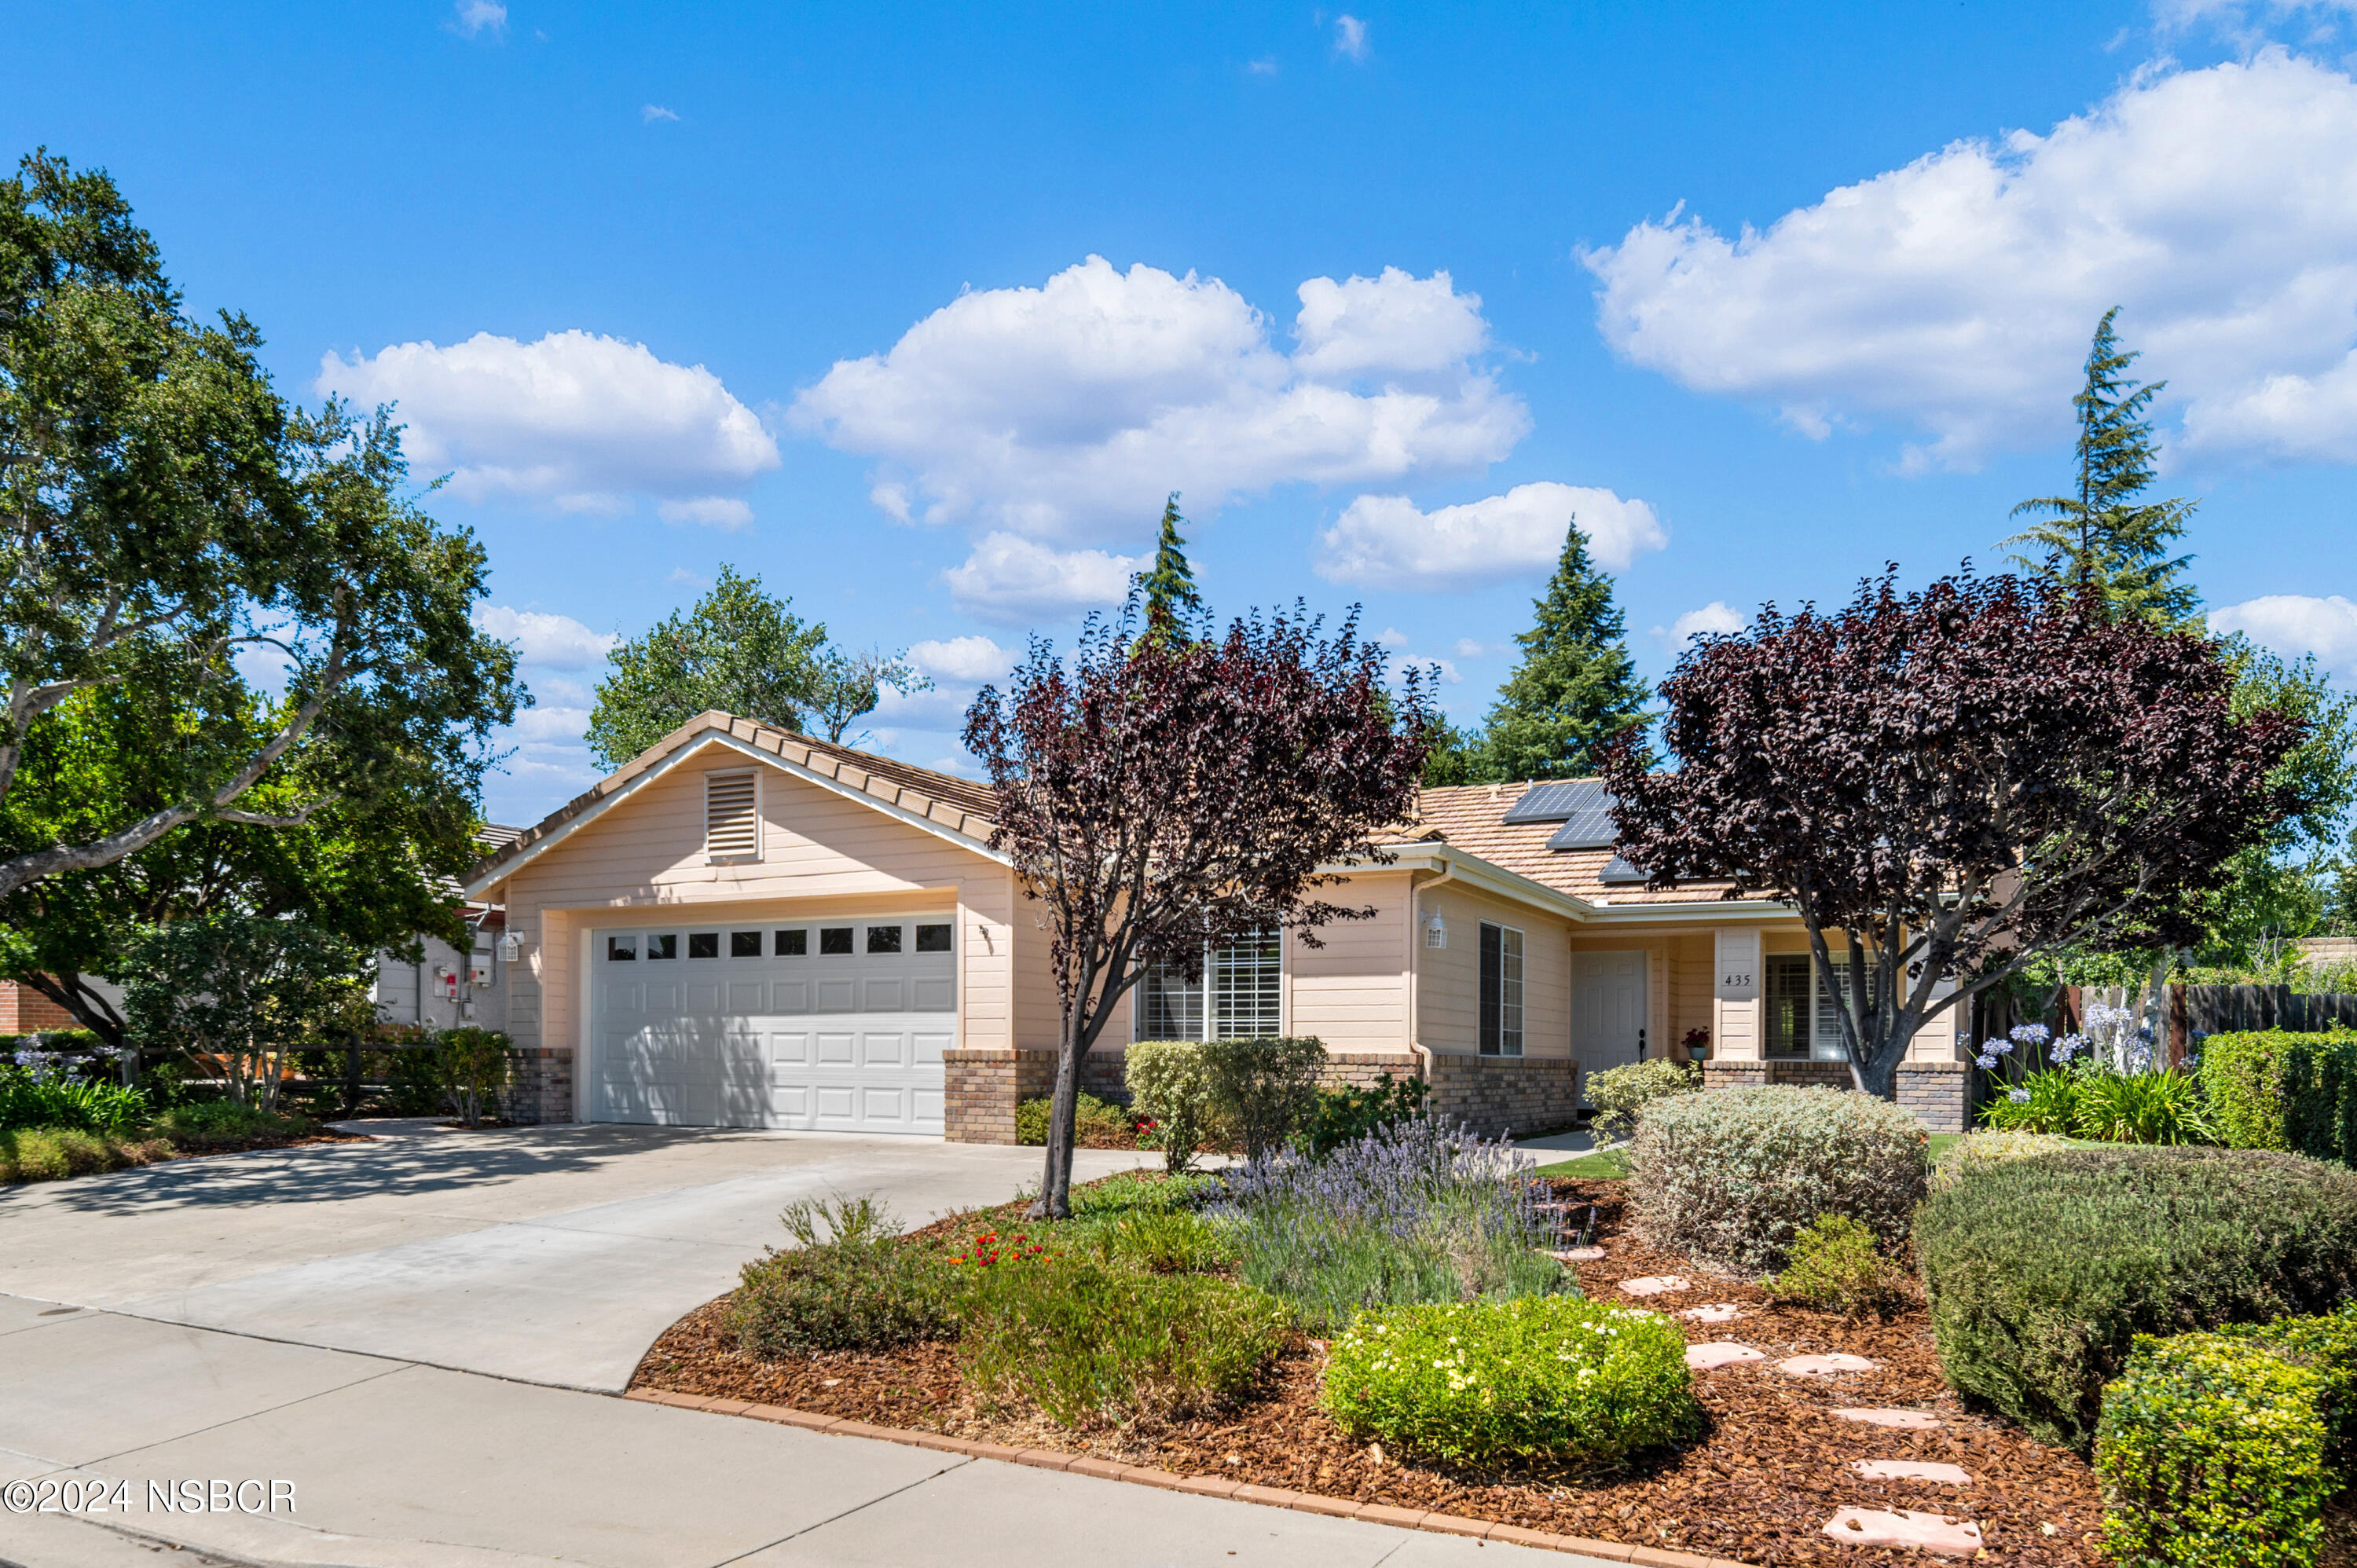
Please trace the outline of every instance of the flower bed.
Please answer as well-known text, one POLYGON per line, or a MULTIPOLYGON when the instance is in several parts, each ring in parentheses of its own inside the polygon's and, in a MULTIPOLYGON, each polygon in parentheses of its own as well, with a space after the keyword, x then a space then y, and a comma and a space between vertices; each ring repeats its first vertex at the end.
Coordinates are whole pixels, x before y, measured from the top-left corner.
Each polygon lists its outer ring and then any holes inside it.
MULTIPOLYGON (((1930 1509, 1979 1520, 1992 1558, 2026 1565, 2093 1565, 2102 1513, 2089 1466, 2002 1421, 1964 1411, 1943 1383, 1919 1300, 1886 1322, 1857 1322, 1771 1302, 1759 1288, 1698 1276, 1690 1262, 1638 1246, 1626 1230, 1622 1183, 1555 1180, 1555 1200, 1596 1208, 1605 1258, 1578 1265, 1579 1283, 1591 1301, 1627 1301, 1617 1283, 1642 1275, 1693 1274, 1695 1289, 1650 1300, 1672 1312, 1704 1303, 1733 1303, 1746 1316, 1730 1326, 1679 1325, 1689 1342, 1738 1337, 1771 1359, 1695 1376, 1706 1426, 1695 1441, 1602 1469, 1514 1466, 1478 1471, 1417 1462, 1347 1435, 1319 1404, 1325 1345, 1296 1336, 1236 1403, 1216 1412, 1073 1432, 1033 1412, 988 1410, 961 1376, 957 1347, 936 1343, 878 1355, 838 1354, 767 1362, 743 1353, 726 1324, 726 1297, 680 1321, 650 1349, 631 1386, 783 1405, 870 1423, 1119 1460, 1186 1475, 1207 1474, 1327 1497, 1496 1520, 1538 1530, 1729 1557, 1749 1563, 1856 1564, 1902 1560, 1899 1554, 1843 1545, 1820 1530, 1838 1508, 1930 1509), (1957 1464, 1975 1478, 1966 1490, 1920 1481, 1867 1481, 1848 1467, 1866 1457, 1957 1464), (1875 1360, 1878 1369, 1819 1380, 1786 1376, 1772 1368, 1784 1356, 1843 1351, 1875 1360), (1844 1406, 1905 1407, 1936 1413, 1937 1430, 1895 1432, 1837 1420, 1830 1412, 1844 1406)), ((1018 1205, 930 1227, 932 1237, 966 1239, 994 1224, 1007 1236, 1024 1229, 1018 1205)))

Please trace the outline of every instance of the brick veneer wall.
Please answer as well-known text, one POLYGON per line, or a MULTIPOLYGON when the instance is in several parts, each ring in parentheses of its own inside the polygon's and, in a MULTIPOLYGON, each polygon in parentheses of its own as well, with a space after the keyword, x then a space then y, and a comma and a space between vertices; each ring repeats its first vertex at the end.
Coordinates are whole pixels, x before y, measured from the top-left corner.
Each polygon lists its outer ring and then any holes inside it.
POLYGON ((511 1080, 502 1101, 507 1119, 518 1124, 565 1123, 575 1121, 573 1051, 570 1047, 527 1047, 510 1050, 511 1080))
MULTIPOLYGON (((1046 1097, 1053 1092, 1057 1060, 1054 1052, 1032 1049, 960 1048, 945 1052, 944 1138, 951 1142, 1009 1144, 1016 1143, 1016 1108, 1019 1101, 1046 1097)), ((1319 1080, 1324 1087, 1377 1087, 1390 1079, 1413 1075, 1419 1066, 1415 1058, 1392 1052, 1329 1052, 1319 1080)), ((1082 1090, 1103 1100, 1125 1103, 1130 1099, 1124 1080, 1125 1055, 1119 1049, 1092 1051, 1083 1063, 1082 1090)))
MULTIPOLYGON (((1902 1062, 1897 1071, 1897 1103, 1915 1113, 1931 1133, 1962 1133, 1968 1127, 1969 1073, 1966 1064, 1954 1061, 1902 1062)), ((1847 1090, 1853 1087, 1849 1069, 1845 1063, 1805 1061, 1712 1061, 1704 1064, 1705 1090, 1771 1083, 1847 1090)))
POLYGON ((1577 1063, 1570 1058, 1514 1058, 1434 1052, 1430 1058, 1428 1111, 1462 1121, 1485 1136, 1534 1136, 1572 1127, 1577 1115, 1577 1063))
POLYGON ((0 981, 0 1034, 19 1034, 78 1028, 81 1026, 65 1009, 39 992, 13 981, 0 981))

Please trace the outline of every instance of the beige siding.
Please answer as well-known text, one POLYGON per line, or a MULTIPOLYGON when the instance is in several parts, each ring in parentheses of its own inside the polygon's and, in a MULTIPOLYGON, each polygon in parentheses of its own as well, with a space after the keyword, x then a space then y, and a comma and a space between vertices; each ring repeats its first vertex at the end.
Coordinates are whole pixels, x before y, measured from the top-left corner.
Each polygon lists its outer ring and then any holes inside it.
POLYGON ((1421 924, 1437 910, 1448 923, 1448 948, 1415 947, 1417 1043, 1437 1053, 1478 1054, 1479 1046, 1479 925, 1486 919, 1521 929, 1524 935, 1524 1056, 1532 1058, 1569 1057, 1569 925, 1561 918, 1481 894, 1454 883, 1421 891, 1417 918, 1421 924))
POLYGON ((1405 872, 1354 877, 1322 893, 1324 899, 1348 907, 1372 907, 1376 912, 1372 919, 1330 922, 1316 931, 1322 947, 1312 949, 1288 935, 1284 946, 1288 1005, 1287 1026, 1292 1035, 1318 1036, 1330 1051, 1406 1051, 1408 1045, 1406 960, 1410 878, 1405 872))
POLYGON ((1709 932, 1684 934, 1668 940, 1669 1032, 1665 1041, 1681 1058, 1685 1055, 1682 1043, 1688 1031, 1699 1027, 1716 1029, 1713 1004, 1714 989, 1715 942, 1709 932))
POLYGON ((653 918, 689 907, 715 920, 816 917, 831 913, 957 910, 962 945, 960 1020, 963 1045, 1003 1047, 1013 1040, 1014 902, 1010 872, 988 857, 867 804, 765 765, 761 769, 762 853, 759 861, 708 865, 704 854, 704 773, 743 768, 741 757, 714 749, 648 782, 516 872, 503 886, 511 927, 526 950, 512 981, 511 1030, 520 1045, 579 1046, 579 933, 630 910, 653 918))
MULTIPOLYGON (((1013 962, 1012 966, 1014 1042, 1022 1048, 1056 1050, 1060 1039, 1060 1003, 1052 960, 1052 931, 1049 929, 1049 907, 1044 902, 1018 896, 1015 900, 1013 962)), ((1118 1025, 1108 1025, 1107 1036, 1118 1033, 1118 1025)), ((1101 1036, 1101 1045, 1118 1045, 1115 1041, 1101 1036)))

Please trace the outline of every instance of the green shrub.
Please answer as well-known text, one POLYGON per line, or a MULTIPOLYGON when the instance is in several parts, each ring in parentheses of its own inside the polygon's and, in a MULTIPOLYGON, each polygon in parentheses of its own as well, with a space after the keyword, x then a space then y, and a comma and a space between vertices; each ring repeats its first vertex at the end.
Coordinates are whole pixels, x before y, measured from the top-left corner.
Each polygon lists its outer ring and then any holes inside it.
POLYGON ((1946 1191, 1972 1172, 1986 1165, 2008 1163, 2060 1152, 2072 1146, 2066 1137, 2039 1132, 1987 1131, 1965 1134, 1935 1156, 1930 1178, 1930 1191, 1946 1191))
MULTIPOLYGON (((1088 1148, 1124 1148, 1135 1143, 1128 1111, 1083 1091, 1078 1093, 1075 1110, 1075 1146, 1088 1148)), ((1046 1145, 1050 1123, 1053 1100, 1044 1097, 1019 1101, 1017 1112, 1017 1140, 1019 1144, 1046 1145)))
POLYGON ((1878 1251, 1873 1234, 1855 1219, 1836 1215, 1824 1217, 1797 1234, 1787 1267, 1770 1283, 1768 1292, 1777 1299, 1840 1313, 1846 1316, 1891 1315, 1903 1304, 1906 1295, 1896 1267, 1878 1251))
POLYGON ((2300 1034, 2275 1031, 2214 1034, 2201 1045, 2200 1076, 2212 1123, 2220 1141, 2236 1148, 2279 1150, 2357 1165, 2357 1032, 2337 1030, 2328 1034, 2300 1034))
POLYGON ((126 1140, 106 1134, 69 1128, 0 1130, 0 1185, 55 1179, 100 1173, 170 1158, 175 1152, 171 1144, 157 1139, 126 1140))
POLYGON ((140 1090, 108 1082, 83 1081, 54 1077, 39 1077, 21 1068, 0 1063, 0 1129, 55 1128, 118 1134, 145 1120, 152 1109, 140 1090))
POLYGON ((994 1402, 1033 1405, 1069 1428, 1187 1414, 1222 1405, 1246 1390, 1287 1337, 1287 1316, 1282 1305, 1254 1288, 1200 1274, 1152 1274, 1069 1253, 968 1271, 961 1357, 967 1376, 983 1397, 994 1402))
POLYGON ((2081 1076, 2065 1066, 2030 1072, 2017 1086, 2002 1087, 1978 1111, 1977 1117, 1982 1125, 1994 1131, 2068 1137, 2075 1133, 2078 1122, 2081 1076))
POLYGON ((445 1090, 468 1127, 478 1126, 483 1114, 497 1115, 497 1096, 510 1082, 510 1052, 512 1042, 503 1032, 465 1026, 444 1033, 436 1051, 445 1090))
POLYGON ((390 1108, 395 1115, 411 1117, 438 1115, 447 1101, 447 1086, 436 1047, 415 1047, 385 1052, 385 1076, 390 1108))
POLYGON ((1941 1362, 1956 1387, 1986 1400, 2049 1442, 2084 1449, 2095 1431, 2103 1386, 2120 1374, 2135 1335, 2183 1333, 2319 1311, 2339 1303, 2357 1283, 2357 1174, 2280 1153, 2124 1146, 2079 1150, 1975 1167, 1925 1202, 1916 1218, 1915 1244, 1941 1362))
POLYGON ((2094 1464, 2106 1503, 2103 1547, 2112 1561, 2136 1568, 2181 1564, 2190 1568, 2312 1568, 2322 1541, 2322 1506, 2332 1488, 2323 1461, 2327 1428, 2318 1411, 2324 1386, 2318 1374, 2246 1339, 2197 1333, 2165 1338, 2137 1336, 2122 1377, 2104 1391, 2094 1464))
POLYGON ((1648 1107, 1631 1148, 1631 1196, 1640 1230, 1652 1244, 1754 1278, 1782 1268, 1798 1231, 1824 1215, 1841 1215, 1859 1221, 1888 1249, 1905 1240, 1913 1209, 1927 1189, 1929 1138, 1919 1120, 1895 1104, 1853 1091, 1758 1085, 1656 1100, 1648 1107))
POLYGON ((1689 1435, 1700 1424, 1681 1330, 1661 1314, 1560 1295, 1520 1300, 1409 1305, 1363 1313, 1334 1343, 1324 1376, 1323 1403, 1347 1432, 1445 1462, 1473 1466, 1538 1458, 1602 1464, 1689 1435))
POLYGON ((1086 1242, 1107 1261, 1156 1273, 1200 1273, 1217 1269, 1235 1261, 1236 1249, 1224 1238, 1219 1229, 1197 1213, 1178 1210, 1139 1213, 1083 1224, 1086 1242))
POLYGON ((1154 1121, 1168 1172, 1186 1171, 1197 1150, 1221 1139, 1212 1076, 1200 1041, 1147 1041, 1130 1044, 1125 1056, 1125 1082, 1133 1098, 1133 1109, 1154 1121))
POLYGON ((1319 1090, 1302 1137, 1310 1154, 1321 1155, 1342 1144, 1354 1141, 1378 1129, 1420 1114, 1430 1086, 1418 1076, 1396 1079, 1387 1075, 1383 1086, 1348 1087, 1319 1090))
POLYGON ((1232 1130, 1247 1158, 1258 1158, 1286 1147, 1308 1126, 1317 1102, 1318 1079, 1327 1057, 1322 1043, 1314 1037, 1268 1037, 1205 1041, 1201 1052, 1209 1078, 1213 1112, 1232 1130))
POLYGON ((888 1208, 871 1197, 852 1199, 802 1200, 789 1206, 780 1218, 798 1245, 791 1251, 770 1249, 763 1258, 745 1265, 728 1312, 730 1326, 746 1352, 772 1360, 833 1350, 877 1351, 956 1335, 960 1273, 934 1249, 901 1240, 888 1208))
POLYGON ((2081 1138, 2108 1142, 2155 1144, 2216 1143, 2198 1081, 2191 1074, 2173 1069, 2125 1074, 2092 1068, 2081 1073, 2072 1132, 2081 1138))
POLYGON ((153 1122, 153 1131, 177 1146, 195 1150, 236 1146, 274 1138, 304 1136, 317 1131, 316 1124, 300 1116, 250 1107, 229 1099, 185 1103, 160 1113, 153 1122))
POLYGON ((2326 1425, 2325 1467, 2343 1486, 2357 1480, 2357 1302, 2344 1302, 2337 1313, 2322 1316, 2280 1318, 2262 1325, 2231 1325, 2217 1330, 2221 1337, 2261 1346, 2294 1364, 2315 1371, 2323 1385, 2319 1412, 2326 1425))
POLYGON ((1652 1058, 1592 1073, 1586 1080, 1586 1096, 1598 1112, 1593 1125, 1598 1133, 1611 1139, 1632 1134, 1644 1106, 1666 1096, 1698 1091, 1703 1084, 1699 1068, 1663 1058, 1652 1058))

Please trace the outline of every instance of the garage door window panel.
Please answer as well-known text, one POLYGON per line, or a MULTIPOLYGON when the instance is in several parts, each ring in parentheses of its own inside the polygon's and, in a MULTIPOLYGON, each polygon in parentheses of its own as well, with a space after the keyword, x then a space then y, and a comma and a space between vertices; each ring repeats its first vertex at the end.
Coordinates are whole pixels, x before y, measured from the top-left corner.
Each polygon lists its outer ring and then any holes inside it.
POLYGON ((850 926, 839 927, 823 927, 820 930, 820 951, 822 956, 850 955, 854 950, 853 943, 854 930, 850 926))
POLYGON ((762 934, 758 930, 747 931, 732 931, 729 935, 729 955, 732 959, 759 958, 762 956, 762 934))
POLYGON ((716 932, 689 933, 688 945, 688 955, 690 959, 716 959, 719 955, 719 933, 716 932))
POLYGON ((675 961, 678 956, 678 936, 673 932, 645 937, 645 956, 650 961, 675 961))
POLYGON ((809 933, 806 929, 778 929, 774 933, 774 956, 802 958, 808 956, 809 933))
POLYGON ((870 955, 899 955, 902 950, 902 927, 896 925, 868 925, 866 934, 866 952, 870 955))

